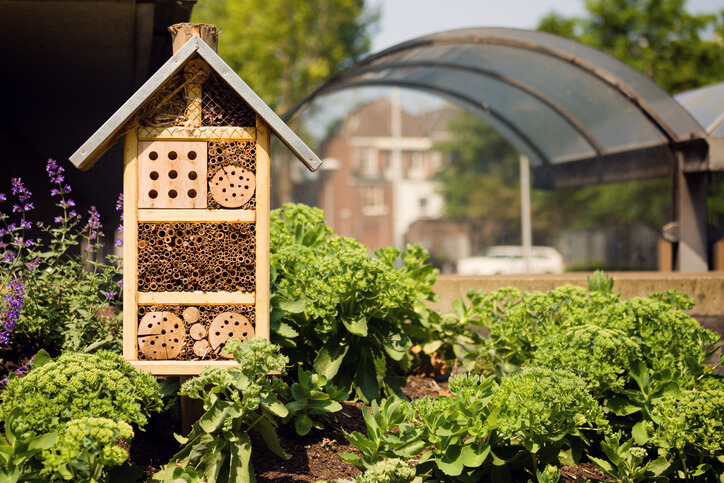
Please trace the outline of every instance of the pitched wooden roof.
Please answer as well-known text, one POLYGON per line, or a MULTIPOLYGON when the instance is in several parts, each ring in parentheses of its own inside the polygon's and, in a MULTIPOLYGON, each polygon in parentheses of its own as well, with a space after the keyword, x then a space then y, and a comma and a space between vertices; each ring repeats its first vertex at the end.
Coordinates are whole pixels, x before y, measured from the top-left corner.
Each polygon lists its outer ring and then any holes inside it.
POLYGON ((202 40, 196 34, 175 54, 88 139, 70 158, 74 165, 84 171, 93 166, 104 153, 123 135, 126 124, 153 96, 173 76, 191 59, 197 56, 205 60, 209 65, 256 113, 270 128, 283 143, 312 171, 316 170, 321 163, 318 157, 220 57, 217 53, 202 40))

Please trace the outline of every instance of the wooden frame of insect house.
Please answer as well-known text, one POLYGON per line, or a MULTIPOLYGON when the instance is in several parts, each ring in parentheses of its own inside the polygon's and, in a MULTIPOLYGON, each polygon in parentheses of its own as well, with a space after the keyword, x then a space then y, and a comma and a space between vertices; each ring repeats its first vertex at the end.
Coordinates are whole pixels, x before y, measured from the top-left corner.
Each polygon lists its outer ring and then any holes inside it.
POLYGON ((215 52, 215 27, 184 23, 174 39, 175 53, 70 159, 81 170, 89 169, 111 145, 124 136, 123 279, 123 355, 137 368, 158 375, 195 375, 207 366, 227 367, 237 363, 221 352, 227 338, 269 337, 270 130, 313 172, 320 164, 319 159, 279 117, 251 90, 215 52))

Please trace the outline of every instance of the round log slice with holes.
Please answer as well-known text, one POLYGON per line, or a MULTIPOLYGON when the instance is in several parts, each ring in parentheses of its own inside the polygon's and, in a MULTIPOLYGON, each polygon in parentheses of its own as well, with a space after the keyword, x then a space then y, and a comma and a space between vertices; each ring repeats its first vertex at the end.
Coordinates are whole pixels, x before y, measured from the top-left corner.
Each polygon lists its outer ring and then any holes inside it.
POLYGON ((210 326, 208 339, 212 349, 223 357, 230 358, 234 357, 230 355, 220 353, 224 343, 230 338, 244 339, 254 336, 254 327, 244 315, 232 312, 223 312, 214 318, 210 326))
POLYGON ((250 171, 236 165, 230 165, 219 169, 214 173, 209 182, 209 190, 214 200, 220 205, 225 208, 237 208, 242 206, 251 199, 255 191, 256 184, 255 175, 250 171))
POLYGON ((181 352, 185 333, 184 323, 180 318, 171 312, 163 311, 150 312, 143 316, 139 324, 138 331, 138 344, 139 348, 143 354, 152 359, 164 360, 176 358, 181 352))

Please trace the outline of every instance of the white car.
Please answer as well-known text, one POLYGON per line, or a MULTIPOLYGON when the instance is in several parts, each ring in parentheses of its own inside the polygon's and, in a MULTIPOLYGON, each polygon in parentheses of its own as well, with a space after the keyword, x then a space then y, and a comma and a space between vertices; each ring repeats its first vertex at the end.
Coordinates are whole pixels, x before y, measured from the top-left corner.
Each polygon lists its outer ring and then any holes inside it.
POLYGON ((457 263, 457 273, 463 275, 484 275, 507 274, 540 273, 563 273, 565 266, 564 259, 560 253, 552 247, 540 246, 531 247, 529 270, 526 270, 525 261, 523 257, 523 246, 493 246, 486 250, 479 256, 460 259, 457 263))

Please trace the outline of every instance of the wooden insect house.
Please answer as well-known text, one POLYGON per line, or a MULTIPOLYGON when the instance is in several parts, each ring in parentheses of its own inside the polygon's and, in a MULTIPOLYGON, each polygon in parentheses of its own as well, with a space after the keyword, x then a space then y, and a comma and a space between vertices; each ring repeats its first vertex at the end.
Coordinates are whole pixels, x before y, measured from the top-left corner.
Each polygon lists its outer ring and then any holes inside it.
POLYGON ((213 26, 189 24, 176 26, 175 53, 70 159, 79 169, 89 169, 108 148, 124 136, 124 191, 123 356, 138 368, 159 375, 194 375, 207 365, 223 367, 236 363, 220 351, 228 338, 269 337, 270 132, 274 133, 312 171, 321 164, 318 158, 215 52, 216 32, 213 26))

